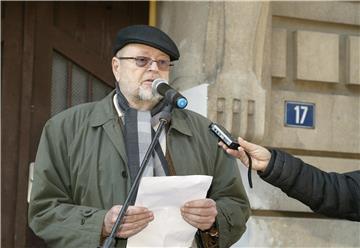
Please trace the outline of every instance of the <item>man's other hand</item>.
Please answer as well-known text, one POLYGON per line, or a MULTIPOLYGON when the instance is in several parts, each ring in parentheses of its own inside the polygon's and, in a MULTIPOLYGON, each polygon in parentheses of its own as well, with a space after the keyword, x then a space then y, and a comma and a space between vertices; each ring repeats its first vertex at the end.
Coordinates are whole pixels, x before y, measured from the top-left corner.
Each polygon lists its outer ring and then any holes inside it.
MULTIPOLYGON (((134 206, 129 206, 121 224, 116 234, 116 237, 123 238, 127 238, 136 234, 145 228, 148 224, 150 222, 154 219, 154 215, 151 211, 144 207, 134 206)), ((102 236, 106 237, 110 235, 112 228, 121 209, 122 205, 114 205, 106 214, 104 220, 102 231, 102 236)))
POLYGON ((203 199, 190 201, 184 204, 185 205, 181 207, 181 213, 184 220, 193 226, 203 231, 211 228, 215 221, 218 213, 216 207, 216 203, 214 200, 207 198, 208 199, 203 199))

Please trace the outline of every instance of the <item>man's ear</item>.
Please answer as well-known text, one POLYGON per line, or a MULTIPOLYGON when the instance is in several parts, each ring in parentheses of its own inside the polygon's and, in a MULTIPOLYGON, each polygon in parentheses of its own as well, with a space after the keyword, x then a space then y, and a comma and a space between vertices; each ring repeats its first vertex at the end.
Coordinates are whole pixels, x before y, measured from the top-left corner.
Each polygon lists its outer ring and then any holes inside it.
POLYGON ((113 74, 117 81, 119 81, 119 79, 120 65, 119 60, 114 57, 112 59, 112 68, 113 74))

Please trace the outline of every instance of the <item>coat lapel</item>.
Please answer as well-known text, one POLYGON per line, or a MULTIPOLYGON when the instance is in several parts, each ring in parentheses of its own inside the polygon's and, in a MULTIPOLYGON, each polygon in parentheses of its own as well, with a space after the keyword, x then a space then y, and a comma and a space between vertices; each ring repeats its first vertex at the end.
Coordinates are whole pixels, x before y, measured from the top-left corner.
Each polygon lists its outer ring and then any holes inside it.
POLYGON ((127 164, 127 159, 123 135, 123 133, 120 127, 119 118, 117 118, 104 124, 103 127, 110 140, 111 140, 116 149, 119 153, 125 164, 127 164))
POLYGON ((116 111, 113 105, 113 98, 115 91, 112 91, 109 95, 95 105, 94 109, 90 117, 90 122, 92 127, 100 127, 104 128, 106 134, 113 144, 123 160, 126 165, 127 163, 127 159, 122 129, 121 129, 119 121, 121 121, 117 115, 116 111))

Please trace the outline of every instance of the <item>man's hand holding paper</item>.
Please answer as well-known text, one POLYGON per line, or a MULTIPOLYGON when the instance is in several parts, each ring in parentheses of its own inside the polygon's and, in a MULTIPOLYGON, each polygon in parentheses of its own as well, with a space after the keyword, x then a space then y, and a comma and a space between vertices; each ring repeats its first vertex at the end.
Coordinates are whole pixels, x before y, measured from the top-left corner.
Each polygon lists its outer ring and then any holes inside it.
POLYGON ((186 221, 193 226, 203 231, 208 229, 211 228, 215 221, 215 219, 217 215, 216 202, 213 200, 208 198, 206 199, 195 200, 185 203, 184 205, 181 209, 181 214, 185 221, 186 221))
MULTIPOLYGON (((130 206, 127 210, 126 214, 122 223, 116 234, 116 237, 123 238, 127 238, 138 233, 148 225, 148 223, 154 219, 153 213, 146 208, 137 206, 130 206)), ((112 228, 115 223, 121 209, 123 205, 115 205, 106 213, 102 230, 102 236, 107 237, 111 232, 112 228)))
POLYGON ((143 177, 139 187, 137 198, 135 205, 145 207, 154 213, 154 220, 145 228, 137 234, 129 238, 127 246, 132 247, 190 247, 194 238, 197 228, 204 230, 212 226, 215 220, 217 213, 215 201, 205 198, 208 190, 211 184, 212 176, 194 175, 192 176, 145 177, 143 177))

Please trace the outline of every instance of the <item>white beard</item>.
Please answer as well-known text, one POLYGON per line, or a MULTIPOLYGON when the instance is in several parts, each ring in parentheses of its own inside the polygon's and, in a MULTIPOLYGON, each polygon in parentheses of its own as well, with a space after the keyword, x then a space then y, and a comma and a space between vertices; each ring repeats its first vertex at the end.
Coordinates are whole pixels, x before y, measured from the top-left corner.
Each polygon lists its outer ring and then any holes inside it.
POLYGON ((158 102, 159 101, 162 99, 162 96, 158 94, 154 95, 151 88, 144 86, 140 86, 139 89, 139 99, 145 101, 154 101, 158 102))

